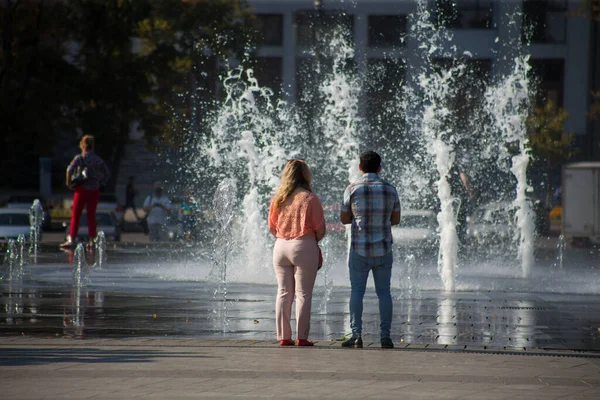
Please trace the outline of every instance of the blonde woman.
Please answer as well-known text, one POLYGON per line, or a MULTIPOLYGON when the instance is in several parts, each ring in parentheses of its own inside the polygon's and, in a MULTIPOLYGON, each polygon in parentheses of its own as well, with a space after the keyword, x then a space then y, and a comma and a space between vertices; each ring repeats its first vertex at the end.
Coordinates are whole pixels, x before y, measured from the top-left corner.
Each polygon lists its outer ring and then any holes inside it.
POLYGON ((317 196, 312 192, 311 185, 312 174, 307 164, 298 158, 287 161, 282 173, 280 186, 271 202, 268 221, 270 232, 277 238, 273 252, 273 263, 278 285, 276 304, 276 314, 277 336, 281 346, 293 345, 290 319, 294 296, 296 300, 297 346, 313 346, 313 342, 308 340, 313 289, 319 264, 320 251, 317 243, 325 236, 326 228, 322 205, 317 196))

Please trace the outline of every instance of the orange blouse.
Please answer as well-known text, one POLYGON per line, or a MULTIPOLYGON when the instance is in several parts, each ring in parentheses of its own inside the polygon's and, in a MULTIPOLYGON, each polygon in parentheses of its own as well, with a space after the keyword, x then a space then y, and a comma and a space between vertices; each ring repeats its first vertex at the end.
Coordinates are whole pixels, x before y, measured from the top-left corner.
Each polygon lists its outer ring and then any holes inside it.
POLYGON ((325 225, 323 209, 320 201, 316 195, 306 190, 300 189, 296 191, 276 210, 272 199, 269 213, 268 222, 269 228, 272 232, 276 232, 275 237, 288 240, 299 238, 308 234, 312 234, 325 225))

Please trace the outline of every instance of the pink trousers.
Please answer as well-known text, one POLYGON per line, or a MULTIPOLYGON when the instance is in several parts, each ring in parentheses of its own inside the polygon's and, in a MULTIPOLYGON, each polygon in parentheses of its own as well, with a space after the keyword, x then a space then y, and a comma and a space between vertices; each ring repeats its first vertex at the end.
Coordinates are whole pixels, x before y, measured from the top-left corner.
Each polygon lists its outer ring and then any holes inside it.
POLYGON ((273 263, 278 285, 278 289, 276 301, 276 314, 277 340, 288 340, 292 339, 291 320, 292 303, 296 298, 296 325, 297 339, 307 339, 310 331, 310 320, 313 289, 317 273, 318 259, 318 247, 314 236, 300 238, 291 240, 277 239, 273 251, 273 263))

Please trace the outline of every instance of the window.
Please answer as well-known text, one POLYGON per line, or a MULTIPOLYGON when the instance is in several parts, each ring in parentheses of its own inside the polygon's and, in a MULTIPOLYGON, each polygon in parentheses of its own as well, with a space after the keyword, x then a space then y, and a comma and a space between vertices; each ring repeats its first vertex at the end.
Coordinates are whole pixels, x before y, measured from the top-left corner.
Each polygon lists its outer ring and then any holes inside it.
POLYGON ((404 60, 394 59, 368 59, 367 97, 367 114, 374 117, 383 109, 389 106, 396 101, 401 89, 404 78, 405 68, 404 60))
POLYGON ((406 16, 402 15, 370 15, 368 22, 368 42, 369 46, 402 46, 404 42, 404 38, 406 34, 406 16))
MULTIPOLYGON (((386 59, 369 59, 367 66, 367 75, 365 95, 366 120, 370 144, 377 148, 396 148, 397 152, 393 157, 401 157, 401 151, 404 146, 398 146, 398 140, 404 131, 406 111, 402 109, 400 97, 405 76, 405 61, 401 59, 390 58, 386 59)), ((390 173, 400 173, 391 168, 390 173)))
POLYGON ((442 118, 443 126, 448 127, 451 131, 459 133, 455 143, 456 154, 478 154, 482 152, 485 145, 485 134, 481 127, 481 110, 485 97, 484 95, 490 81, 492 68, 492 62, 488 59, 439 59, 434 62, 433 69, 435 73, 452 71, 452 80, 448 82, 449 90, 445 97, 445 107, 450 112, 442 118))
POLYGON ((441 27, 445 27, 451 29, 488 29, 493 27, 494 5, 494 0, 435 0, 435 11, 434 16, 436 24, 441 27))
POLYGON ((295 17, 296 31, 296 41, 298 46, 303 47, 307 47, 314 46, 327 40, 340 28, 343 34, 348 41, 353 42, 353 16, 337 11, 323 11, 319 12, 313 11, 302 11, 296 13, 295 17))
POLYGON ((283 41, 283 16, 279 14, 259 14, 257 17, 256 26, 259 36, 259 40, 262 45, 273 46, 281 46, 283 41))
POLYGON ((523 15, 522 38, 523 42, 540 43, 564 43, 566 40, 566 23, 567 0, 524 0, 523 7, 523 15))
POLYGON ((254 76, 258 81, 259 87, 267 87, 273 90, 276 96, 280 95, 282 87, 282 59, 279 57, 260 57, 256 59, 256 64, 254 68, 254 76))
POLYGON ((530 75, 537 87, 537 93, 536 104, 543 104, 549 99, 553 100, 561 108, 563 104, 564 84, 564 60, 560 59, 539 59, 530 61, 531 66, 530 75))

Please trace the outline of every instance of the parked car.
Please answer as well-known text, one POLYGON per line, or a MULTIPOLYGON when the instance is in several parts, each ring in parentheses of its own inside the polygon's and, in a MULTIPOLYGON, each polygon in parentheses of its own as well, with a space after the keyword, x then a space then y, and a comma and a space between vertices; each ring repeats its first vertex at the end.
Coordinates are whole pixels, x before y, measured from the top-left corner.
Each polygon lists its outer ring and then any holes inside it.
POLYGON ((15 209, 5 208, 0 209, 0 242, 3 243, 8 242, 9 239, 17 239, 19 235, 24 235, 29 241, 30 233, 30 217, 28 209, 14 208, 15 209))
MULTIPOLYGON (((499 201, 485 204, 477 207, 473 213, 468 219, 467 239, 471 242, 475 241, 481 244, 485 242, 492 244, 507 243, 513 240, 516 230, 515 214, 516 209, 512 201, 499 201)), ((530 198, 531 209, 533 213, 533 217, 534 229, 537 235, 548 235, 550 223, 548 211, 538 199, 530 198)))
POLYGON ((468 219, 467 237, 470 244, 489 244, 491 245, 506 244, 511 242, 514 236, 516 227, 515 222, 515 208, 511 201, 502 201, 498 202, 494 202, 482 205, 476 208, 472 215, 468 219))
MULTIPOLYGON (((121 230, 120 225, 114 213, 106 211, 96 211, 97 231, 103 231, 107 240, 117 241, 117 242, 121 240, 121 230)), ((78 231, 77 240, 86 242, 89 240, 88 229, 87 213, 85 212, 81 214, 79 230, 78 231)), ((66 234, 68 237, 70 230, 70 222, 65 224, 66 228, 66 234)))
POLYGON ((39 200, 43 210, 44 219, 42 225, 42 230, 51 230, 52 224, 49 207, 46 201, 42 196, 29 195, 13 195, 8 198, 6 203, 6 207, 10 209, 25 209, 29 210, 33 204, 34 200, 38 199, 39 200))
POLYGON ((392 227, 392 233, 395 246, 429 249, 434 248, 438 239, 437 231, 437 222, 435 213, 431 210, 402 210, 400 224, 392 227))
POLYGON ((116 195, 113 193, 101 193, 100 196, 99 202, 97 206, 97 211, 112 212, 119 223, 121 223, 124 215, 122 207, 118 201, 116 195))

